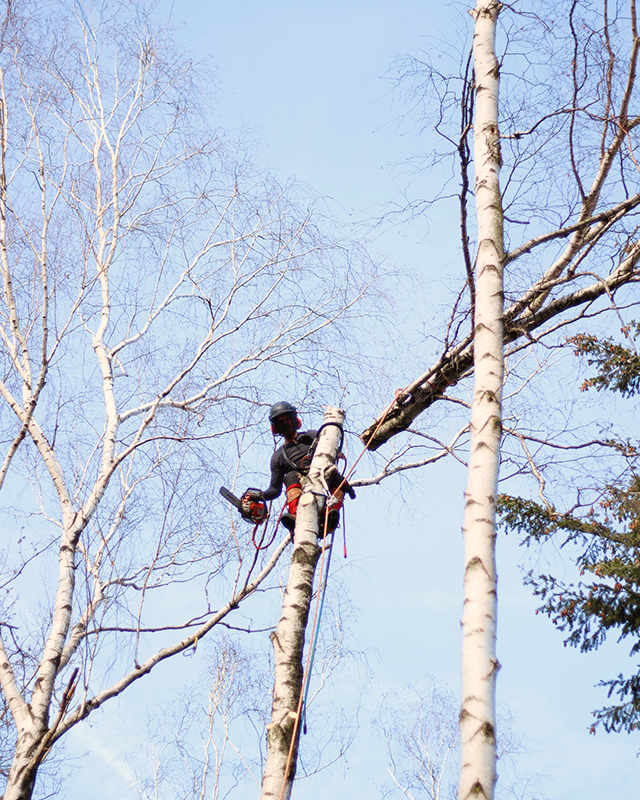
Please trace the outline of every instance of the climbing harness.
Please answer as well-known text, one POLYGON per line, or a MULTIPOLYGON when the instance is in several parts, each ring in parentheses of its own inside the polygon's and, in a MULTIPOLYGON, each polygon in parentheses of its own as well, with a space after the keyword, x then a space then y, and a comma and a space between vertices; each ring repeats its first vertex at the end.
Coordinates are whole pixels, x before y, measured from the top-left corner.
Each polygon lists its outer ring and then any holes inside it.
MULTIPOLYGON (((287 511, 288 515, 294 519, 297 512, 298 503, 303 491, 303 482, 306 482, 302 473, 296 470, 292 470, 284 476, 284 481, 287 511)), ((289 525, 285 523, 285 527, 289 528, 289 525)))

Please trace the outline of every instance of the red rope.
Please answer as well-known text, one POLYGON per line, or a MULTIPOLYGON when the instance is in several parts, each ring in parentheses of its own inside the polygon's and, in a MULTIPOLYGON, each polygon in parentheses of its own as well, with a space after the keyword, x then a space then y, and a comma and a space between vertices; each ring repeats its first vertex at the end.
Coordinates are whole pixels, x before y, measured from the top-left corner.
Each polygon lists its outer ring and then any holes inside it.
POLYGON ((255 538, 257 530, 260 526, 261 522, 255 525, 252 534, 252 543, 257 551, 261 551, 267 549, 274 542, 279 524, 286 507, 286 501, 281 510, 274 528, 273 534, 267 543, 263 544, 268 525, 268 521, 263 530, 263 532, 259 543, 257 543, 255 538))

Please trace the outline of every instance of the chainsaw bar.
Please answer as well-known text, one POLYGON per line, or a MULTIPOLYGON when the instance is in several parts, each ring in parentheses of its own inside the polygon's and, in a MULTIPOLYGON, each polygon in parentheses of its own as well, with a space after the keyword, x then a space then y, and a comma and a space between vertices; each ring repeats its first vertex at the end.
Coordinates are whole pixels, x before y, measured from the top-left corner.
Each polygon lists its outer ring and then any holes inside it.
POLYGON ((240 511, 242 512, 242 504, 241 500, 237 497, 225 487, 220 487, 219 492, 224 498, 240 511))

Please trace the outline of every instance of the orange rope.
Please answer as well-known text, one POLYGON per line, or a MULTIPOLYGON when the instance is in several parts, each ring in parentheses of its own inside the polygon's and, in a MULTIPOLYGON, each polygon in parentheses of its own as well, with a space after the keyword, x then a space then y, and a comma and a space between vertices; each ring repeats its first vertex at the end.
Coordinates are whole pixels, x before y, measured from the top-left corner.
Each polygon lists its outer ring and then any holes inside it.
MULTIPOLYGON (((379 422, 369 438, 369 440, 364 446, 360 454, 347 474, 339 485, 337 490, 340 490, 348 480, 353 473, 358 463, 361 459, 375 435, 382 425, 394 404, 398 396, 404 393, 410 384, 403 390, 396 390, 394 399, 387 407, 381 417, 379 422)), ((344 550, 344 558, 347 558, 346 527, 344 523, 344 507, 343 509, 343 528, 344 550)))
POLYGON ((364 446, 361 452, 346 477, 349 478, 353 473, 358 463, 364 454, 368 449, 369 445, 384 422, 387 416, 391 410, 398 396, 404 394, 406 390, 411 384, 409 384, 402 390, 396 390, 393 401, 387 406, 379 422, 369 438, 368 442, 364 446))

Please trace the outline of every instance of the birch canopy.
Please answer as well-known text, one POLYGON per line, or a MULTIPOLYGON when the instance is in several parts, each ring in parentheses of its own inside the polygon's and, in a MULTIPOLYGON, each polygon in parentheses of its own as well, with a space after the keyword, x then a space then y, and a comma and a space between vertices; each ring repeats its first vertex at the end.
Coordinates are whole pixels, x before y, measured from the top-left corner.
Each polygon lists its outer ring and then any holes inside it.
POLYGON ((318 369, 318 359, 330 350, 334 328, 362 294, 344 250, 322 233, 311 209, 295 200, 295 191, 255 172, 244 147, 211 130, 199 102, 208 95, 195 67, 132 6, 114 3, 91 6, 50 3, 47 7, 9 4, 0 29, 0 339, 0 416, 2 431, 0 470, 5 530, 10 530, 1 565, 0 686, 12 721, 5 741, 17 741, 3 798, 30 798, 40 765, 62 734, 166 659, 190 647, 254 593, 274 568, 288 540, 264 556, 256 556, 244 528, 236 531, 215 500, 220 475, 231 476, 255 414, 263 425, 260 391, 273 385, 272 364, 318 369))
MULTIPOLYGON (((640 119, 637 77, 639 46, 635 3, 590 8, 576 2, 554 11, 552 26, 538 7, 529 17, 506 7, 501 11, 499 27, 506 32, 504 52, 498 52, 502 77, 501 100, 498 117, 503 168, 502 204, 505 212, 505 299, 503 333, 507 357, 538 344, 555 344, 568 327, 588 321, 626 300, 621 288, 639 281, 640 245, 636 228, 639 208, 637 147, 640 119)), ((409 60, 405 74, 415 80, 415 92, 433 112, 434 123, 446 146, 436 157, 450 159, 458 174, 456 190, 460 214, 460 273, 464 278, 435 358, 425 363, 390 404, 361 435, 372 451, 414 425, 422 413, 451 393, 450 388, 473 372, 473 332, 475 313, 475 280, 472 273, 478 236, 473 211, 473 172, 475 167, 470 147, 475 83, 470 61, 463 58, 459 74, 438 73, 427 55, 409 60)))

